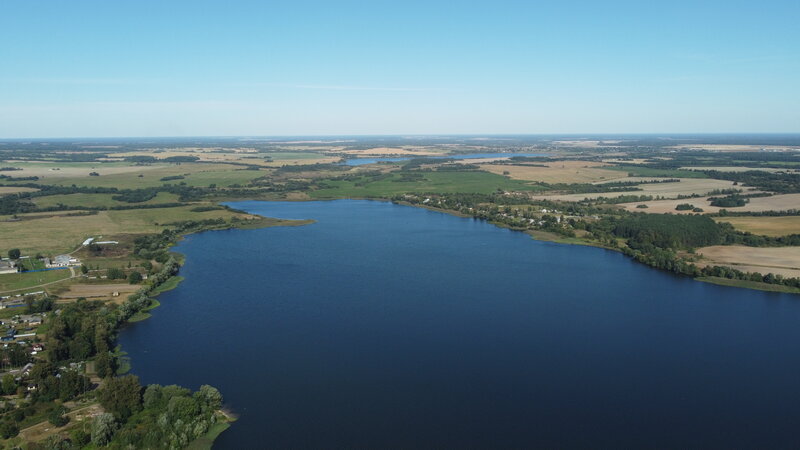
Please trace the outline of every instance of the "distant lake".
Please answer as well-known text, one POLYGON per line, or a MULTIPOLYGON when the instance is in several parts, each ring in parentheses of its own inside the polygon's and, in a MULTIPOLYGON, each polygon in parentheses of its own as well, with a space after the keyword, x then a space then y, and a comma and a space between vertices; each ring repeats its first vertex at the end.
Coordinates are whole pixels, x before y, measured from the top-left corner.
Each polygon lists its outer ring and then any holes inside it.
POLYGON ((491 158, 524 157, 544 157, 550 155, 539 153, 475 153, 473 154, 464 154, 437 156, 392 157, 362 158, 348 159, 341 164, 352 166, 356 166, 381 162, 397 162, 423 158, 428 159, 453 159, 457 160, 468 159, 491 158))
POLYGON ((225 396, 227 405, 242 417, 218 439, 216 448, 598 448, 797 447, 800 443, 800 296, 716 286, 654 270, 609 250, 536 241, 525 235, 475 220, 385 202, 343 200, 327 202, 237 202, 229 205, 265 216, 318 221, 308 226, 207 232, 187 237, 175 249, 188 257, 181 273, 187 279, 175 290, 163 294, 152 318, 125 328, 119 339, 143 383, 180 384, 195 389, 202 384, 216 385, 225 396))

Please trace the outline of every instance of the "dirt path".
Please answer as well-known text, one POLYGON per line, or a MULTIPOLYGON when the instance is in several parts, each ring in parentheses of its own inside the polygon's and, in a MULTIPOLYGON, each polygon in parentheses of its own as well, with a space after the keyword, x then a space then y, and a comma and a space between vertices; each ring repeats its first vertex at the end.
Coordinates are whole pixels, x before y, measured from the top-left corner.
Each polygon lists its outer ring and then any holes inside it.
POLYGON ((93 417, 103 412, 99 404, 95 403, 83 407, 67 413, 66 415, 70 418, 70 422, 64 427, 56 427, 47 421, 44 421, 24 429, 19 432, 24 441, 32 441, 36 442, 44 440, 50 436, 66 429, 76 423, 86 418, 93 417))

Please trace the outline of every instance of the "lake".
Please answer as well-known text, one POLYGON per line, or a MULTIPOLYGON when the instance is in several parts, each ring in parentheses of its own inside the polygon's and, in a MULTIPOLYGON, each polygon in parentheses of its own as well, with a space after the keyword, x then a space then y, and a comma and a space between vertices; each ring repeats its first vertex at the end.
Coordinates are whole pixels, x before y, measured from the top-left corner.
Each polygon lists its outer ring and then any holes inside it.
POLYGON ((365 158, 355 158, 346 160, 341 164, 349 166, 358 166, 368 164, 372 164, 380 162, 396 162, 407 161, 413 159, 451 159, 458 160, 469 159, 492 158, 527 157, 545 157, 551 155, 540 153, 475 153, 471 154, 460 154, 440 156, 428 156, 406 157, 387 157, 365 158))
POLYGON ((308 226, 206 232, 188 237, 175 248, 187 256, 181 286, 160 296, 161 305, 149 320, 125 327, 119 339, 143 383, 178 384, 196 389, 201 383, 217 386, 240 419, 218 439, 215 448, 367 448, 690 447, 797 447, 800 443, 800 297, 710 285, 645 267, 614 251, 536 241, 526 235, 474 220, 416 208, 375 201, 341 200, 328 202, 237 202, 229 205, 265 216, 318 221, 308 226))

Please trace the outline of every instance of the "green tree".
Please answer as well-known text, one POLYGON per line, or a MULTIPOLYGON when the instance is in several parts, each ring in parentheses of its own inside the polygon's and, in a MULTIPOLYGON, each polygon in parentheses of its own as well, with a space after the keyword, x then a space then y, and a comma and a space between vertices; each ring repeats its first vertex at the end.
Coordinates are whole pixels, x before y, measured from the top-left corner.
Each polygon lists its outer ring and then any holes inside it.
POLYGON ((128 277, 129 284, 136 284, 140 283, 143 279, 142 275, 137 271, 132 271, 128 277))
POLYGON ((195 394, 197 398, 209 408, 213 411, 215 411, 221 407, 222 405, 223 398, 219 390, 209 385, 202 385, 197 393, 195 394))
POLYGON ((109 413, 103 413, 96 416, 92 424, 91 435, 91 442, 98 446, 106 446, 111 440, 118 427, 117 423, 113 415, 109 413))
POLYGON ((13 395, 16 391, 17 385, 14 376, 10 374, 7 374, 3 376, 1 385, 3 394, 8 395, 13 395))
POLYGON ((21 255, 20 249, 16 248, 8 251, 8 255, 10 259, 15 260, 19 259, 21 255))
POLYGON ((48 416, 48 421, 52 424, 57 427, 61 427, 65 425, 69 422, 69 418, 64 414, 67 412, 65 408, 63 407, 58 407, 53 410, 48 416))
POLYGON ((110 279, 124 279, 125 275, 123 270, 118 268, 111 268, 107 269, 107 278, 110 279))
POLYGON ((87 274, 89 270, 87 266, 84 264, 82 264, 80 268, 82 274, 87 274))
POLYGON ((19 430, 17 426, 13 424, 5 422, 1 422, 0 425, 0 437, 4 439, 8 439, 15 436, 19 435, 19 430))
POLYGON ((120 377, 106 379, 105 384, 98 392, 98 398, 102 406, 108 411, 112 413, 118 418, 123 421, 135 413, 141 410, 142 404, 142 387, 137 376, 133 375, 128 375, 120 377))
POLYGON ((95 370, 98 376, 102 378, 113 376, 116 371, 116 367, 115 360, 109 352, 105 351, 98 354, 97 358, 95 360, 95 370))

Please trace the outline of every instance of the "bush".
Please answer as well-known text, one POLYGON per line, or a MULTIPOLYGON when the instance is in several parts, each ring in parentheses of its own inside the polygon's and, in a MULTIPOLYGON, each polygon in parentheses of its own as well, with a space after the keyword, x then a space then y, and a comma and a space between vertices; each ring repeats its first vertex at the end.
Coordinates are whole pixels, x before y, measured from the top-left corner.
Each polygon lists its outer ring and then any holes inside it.
POLYGON ((62 407, 58 407, 52 411, 48 416, 48 421, 52 424, 57 427, 61 427, 65 425, 69 422, 69 417, 65 416, 66 410, 62 407))
POLYGON ((136 271, 132 271, 128 277, 129 284, 137 284, 141 282, 142 282, 143 278, 141 274, 136 271))

